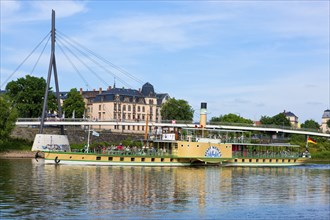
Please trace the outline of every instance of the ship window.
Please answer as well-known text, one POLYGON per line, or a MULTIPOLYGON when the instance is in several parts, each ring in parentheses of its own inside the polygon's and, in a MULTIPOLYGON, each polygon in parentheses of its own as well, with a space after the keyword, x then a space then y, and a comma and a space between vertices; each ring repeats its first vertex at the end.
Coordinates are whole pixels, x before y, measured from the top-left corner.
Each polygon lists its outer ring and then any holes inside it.
POLYGON ((151 161, 154 162, 155 160, 155 158, 151 158, 151 161))
POLYGON ((245 162, 245 159, 242 159, 242 162, 245 162))
POLYGON ((84 159, 84 157, 81 158, 84 159))
POLYGON ((263 159, 263 162, 265 162, 265 159, 263 159))
POLYGON ((164 162, 164 158, 161 158, 161 162, 164 162))
POLYGON ((292 161, 290 160, 289 158, 288 162, 292 161))
POLYGON ((284 161, 286 160, 282 159, 282 163, 284 163, 284 161))
POLYGON ((170 162, 173 162, 173 158, 172 159, 171 157, 170 162))
POLYGON ((296 162, 296 160, 293 161, 296 162))
POLYGON ((124 161, 124 157, 120 157, 120 161, 124 161))
POLYGON ((237 162, 237 159, 235 159, 235 162, 237 162))
POLYGON ((278 163, 278 159, 276 159, 276 163, 278 163))
POLYGON ((73 156, 70 156, 70 160, 72 157, 73 156))
POLYGON ((113 157, 108 157, 108 161, 112 161, 113 159, 113 157))
POLYGON ((256 162, 259 162, 259 159, 256 159, 256 162))
POLYGON ((101 160, 101 157, 99 156, 95 158, 97 159, 95 160, 101 160))
POLYGON ((135 158, 131 158, 132 163, 134 160, 135 162, 135 158))
POLYGON ((252 162, 252 159, 249 159, 249 162, 252 162))
POLYGON ((196 146, 199 147, 199 145, 196 146))
POLYGON ((145 158, 141 158, 141 161, 144 162, 145 160, 145 158))
POLYGON ((180 146, 183 147, 183 144, 180 146))
POLYGON ((269 162, 272 162, 272 159, 269 159, 269 162))

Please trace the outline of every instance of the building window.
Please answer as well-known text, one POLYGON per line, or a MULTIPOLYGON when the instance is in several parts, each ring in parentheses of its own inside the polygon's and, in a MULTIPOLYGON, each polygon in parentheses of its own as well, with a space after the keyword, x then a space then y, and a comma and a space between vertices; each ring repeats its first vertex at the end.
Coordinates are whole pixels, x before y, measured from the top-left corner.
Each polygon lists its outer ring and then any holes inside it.
POLYGON ((99 111, 101 111, 101 105, 99 105, 99 111))
POLYGON ((123 105, 123 111, 126 111, 126 105, 123 105))
POLYGON ((145 112, 145 107, 143 106, 142 108, 142 112, 145 112))
POLYGON ((140 112, 140 106, 137 107, 137 112, 140 112))
POLYGON ((128 105, 128 111, 131 111, 131 105, 128 105))

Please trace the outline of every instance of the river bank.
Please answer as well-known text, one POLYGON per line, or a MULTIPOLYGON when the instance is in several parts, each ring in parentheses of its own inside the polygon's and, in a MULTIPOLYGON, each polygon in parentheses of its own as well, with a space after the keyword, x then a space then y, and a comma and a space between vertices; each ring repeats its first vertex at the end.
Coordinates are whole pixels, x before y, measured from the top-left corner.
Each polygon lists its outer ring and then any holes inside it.
POLYGON ((37 152, 29 151, 22 151, 12 150, 14 151, 10 151, 0 152, 0 159, 9 158, 34 158, 36 153, 37 152))

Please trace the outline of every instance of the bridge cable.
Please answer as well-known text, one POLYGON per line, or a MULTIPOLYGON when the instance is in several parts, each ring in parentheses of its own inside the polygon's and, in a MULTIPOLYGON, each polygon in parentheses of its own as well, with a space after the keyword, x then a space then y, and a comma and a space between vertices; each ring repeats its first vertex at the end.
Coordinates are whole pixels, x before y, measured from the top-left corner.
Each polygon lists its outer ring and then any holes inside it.
POLYGON ((60 32, 61 34, 62 35, 69 39, 69 40, 73 42, 84 49, 84 50, 88 51, 88 52, 96 57, 109 65, 113 68, 117 70, 125 75, 139 83, 143 84, 144 82, 138 78, 134 76, 125 70, 109 61, 100 55, 97 54, 91 50, 86 47, 82 45, 76 41, 70 38, 63 33, 60 32))
POLYGON ((44 47, 41 52, 36 62, 31 71, 31 75, 32 75, 37 65, 38 64, 43 53, 50 40, 51 36, 50 34, 48 38, 48 39, 45 45, 44 46, 44 47))
POLYGON ((122 83, 128 87, 132 87, 131 86, 115 74, 106 68, 97 61, 90 56, 85 52, 79 48, 75 45, 74 45, 69 41, 61 36, 63 40, 67 42, 69 44, 75 49, 91 61, 106 72, 112 75, 113 76, 117 76, 122 83))
POLYGON ((80 77, 84 82, 86 87, 89 88, 90 88, 90 87, 87 81, 80 72, 75 65, 71 60, 69 56, 68 56, 60 45, 59 43, 58 46, 60 50, 61 50, 64 55, 70 63, 80 77))
POLYGON ((20 68, 29 58, 36 50, 50 34, 50 31, 38 44, 30 53, 18 66, 9 76, 1 85, 0 88, 2 88, 13 76, 20 68))
MULTIPOLYGON (((91 72, 103 83, 107 86, 108 86, 108 83, 105 81, 94 71, 84 62, 69 48, 64 44, 62 45, 81 63, 91 72)), ((62 42, 61 38, 57 38, 59 43, 63 43, 62 42)))

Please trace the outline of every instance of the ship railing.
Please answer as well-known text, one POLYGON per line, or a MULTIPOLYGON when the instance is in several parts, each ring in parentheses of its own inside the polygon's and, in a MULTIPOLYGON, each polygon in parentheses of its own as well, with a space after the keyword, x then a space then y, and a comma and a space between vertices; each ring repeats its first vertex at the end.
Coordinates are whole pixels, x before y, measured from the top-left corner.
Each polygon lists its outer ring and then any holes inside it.
POLYGON ((238 151, 240 152, 233 152, 233 157, 246 158, 294 158, 303 157, 303 153, 295 152, 244 152, 238 151))
POLYGON ((97 149, 93 149, 88 152, 85 151, 85 153, 89 153, 106 155, 117 156, 148 156, 152 157, 153 156, 162 157, 173 156, 173 155, 161 149, 158 150, 154 149, 145 149, 133 150, 129 150, 123 149, 125 150, 121 150, 105 149, 107 150, 100 149, 102 150, 97 149))

